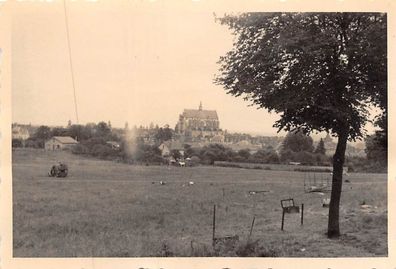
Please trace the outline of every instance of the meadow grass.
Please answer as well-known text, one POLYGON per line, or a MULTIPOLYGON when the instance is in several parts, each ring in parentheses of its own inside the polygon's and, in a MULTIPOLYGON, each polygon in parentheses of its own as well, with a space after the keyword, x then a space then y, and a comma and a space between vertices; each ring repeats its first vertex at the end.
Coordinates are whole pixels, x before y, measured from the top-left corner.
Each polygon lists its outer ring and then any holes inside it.
MULTIPOLYGON (((203 166, 193 167, 139 166, 92 159, 70 154, 66 152, 50 152, 24 149, 13 151, 13 256, 18 257, 125 257, 178 256, 265 256, 288 257, 356 257, 387 256, 387 174, 359 174, 351 173, 348 177, 350 183, 344 183, 340 211, 342 236, 338 239, 326 239, 328 209, 322 207, 321 201, 330 194, 305 193, 303 183, 307 173, 290 171, 264 170, 203 166), (281 213, 280 200, 291 197, 299 205, 304 202, 304 226, 300 225, 300 214, 287 214, 284 232, 280 230, 281 213), (212 214, 213 204, 217 205, 216 236, 239 235, 239 241, 230 245, 225 244, 212 247, 212 214), (69 176, 65 178, 48 178, 47 173, 55 161, 65 161, 69 167, 69 176), (250 239, 249 234, 252 217, 256 216, 254 228, 250 239), (268 191, 249 196, 249 191, 268 191), (368 209, 362 209, 361 204, 371 205, 368 209), (160 185, 158 181, 165 181, 166 185, 160 185), (187 185, 192 180, 195 185, 187 185)), ((325 172, 322 177, 331 176, 325 172)))

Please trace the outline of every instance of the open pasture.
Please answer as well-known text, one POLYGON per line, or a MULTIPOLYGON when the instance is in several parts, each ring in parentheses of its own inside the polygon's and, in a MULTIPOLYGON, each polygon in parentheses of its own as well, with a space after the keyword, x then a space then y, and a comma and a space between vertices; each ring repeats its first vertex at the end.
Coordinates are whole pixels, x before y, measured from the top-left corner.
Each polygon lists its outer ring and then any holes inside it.
MULTIPOLYGON (((306 173, 301 172, 247 169, 202 166, 194 167, 138 166, 86 158, 66 152, 47 152, 40 150, 21 149, 13 151, 13 256, 18 257, 101 257, 196 256, 271 256, 296 257, 387 256, 387 174, 360 174, 352 173, 347 176, 350 183, 343 183, 340 215, 342 237, 331 240, 326 238, 328 208, 322 207, 322 200, 330 194, 305 193, 303 184, 306 173), (282 213, 280 199, 293 198, 298 206, 304 203, 304 226, 300 225, 300 214, 286 214, 284 231, 280 230, 282 213), (217 205, 216 218, 216 236, 239 235, 239 241, 234 244, 224 244, 212 248, 212 220, 214 203, 217 205), (69 167, 69 176, 65 178, 51 178, 46 175, 55 161, 65 161, 69 167), (251 237, 248 241, 253 216, 256 216, 251 237), (370 208, 362 208, 360 204, 367 204, 370 208), (159 181, 165 181, 166 185, 160 185, 159 181), (255 190, 255 194, 248 193, 255 190)), ((331 176, 323 173, 322 177, 331 176)))

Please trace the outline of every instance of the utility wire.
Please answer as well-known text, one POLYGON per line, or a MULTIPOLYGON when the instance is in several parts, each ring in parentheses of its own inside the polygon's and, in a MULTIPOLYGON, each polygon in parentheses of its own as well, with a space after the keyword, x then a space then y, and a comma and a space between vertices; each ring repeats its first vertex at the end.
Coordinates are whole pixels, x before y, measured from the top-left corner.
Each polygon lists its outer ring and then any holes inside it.
POLYGON ((68 45, 69 57, 71 76, 72 80, 72 84, 74 96, 75 113, 76 115, 77 125, 79 122, 78 111, 77 106, 77 102, 75 85, 74 74, 73 70, 72 57, 70 41, 69 29, 67 12, 66 5, 66 0, 63 0, 64 7, 65 21, 67 37, 68 45))

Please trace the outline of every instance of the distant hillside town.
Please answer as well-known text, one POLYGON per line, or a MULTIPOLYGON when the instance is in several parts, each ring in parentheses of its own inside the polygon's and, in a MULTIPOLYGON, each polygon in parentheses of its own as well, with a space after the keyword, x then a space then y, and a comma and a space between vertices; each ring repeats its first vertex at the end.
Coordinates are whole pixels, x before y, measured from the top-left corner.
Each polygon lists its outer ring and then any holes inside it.
MULTIPOLYGON (((291 163, 315 165, 330 165, 332 156, 335 150, 336 144, 332 137, 328 134, 317 141, 306 135, 289 133, 286 137, 254 135, 244 133, 230 132, 222 129, 219 116, 216 110, 206 110, 200 102, 198 109, 184 109, 179 116, 174 129, 167 125, 160 127, 151 122, 148 126, 136 126, 130 127, 127 121, 123 129, 112 127, 111 122, 90 123, 83 125, 73 124, 70 120, 66 126, 34 126, 30 124, 12 123, 12 144, 14 148, 22 147, 41 148, 48 150, 70 150, 76 154, 87 154, 102 158, 108 158, 131 163, 165 163, 189 160, 194 157, 195 162, 206 164, 212 164, 217 161, 247 162, 256 163, 291 163)), ((363 142, 353 146, 348 144, 347 156, 351 158, 366 158, 365 144, 363 142)))

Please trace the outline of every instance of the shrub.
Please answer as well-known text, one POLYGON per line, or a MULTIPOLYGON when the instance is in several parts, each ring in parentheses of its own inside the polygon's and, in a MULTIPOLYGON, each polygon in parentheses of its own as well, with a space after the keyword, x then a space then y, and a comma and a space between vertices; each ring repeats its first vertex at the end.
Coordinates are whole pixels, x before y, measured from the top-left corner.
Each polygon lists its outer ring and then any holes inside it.
POLYGON ((157 146, 146 145, 144 144, 139 144, 136 151, 133 156, 134 160, 145 163, 154 163, 159 164, 163 162, 163 157, 162 159, 161 153, 157 146))
POLYGON ((250 156, 252 157, 249 158, 249 162, 256 163, 269 163, 276 164, 280 162, 279 156, 278 155, 275 150, 272 149, 272 148, 269 148, 265 149, 261 149, 256 152, 250 156))
POLYGON ((26 140, 26 142, 25 146, 27 147, 36 148, 40 148, 40 142, 32 138, 30 138, 26 140))
POLYGON ((190 162, 190 166, 195 166, 199 165, 200 161, 201 161, 199 157, 197 156, 193 156, 189 159, 191 159, 190 162))
POLYGON ((105 158, 107 158, 113 155, 113 150, 109 147, 101 144, 97 144, 95 145, 94 145, 91 151, 91 154, 96 157, 105 158))
POLYGON ((88 154, 89 152, 89 150, 87 146, 80 144, 78 144, 73 147, 72 148, 72 153, 77 154, 88 154))
POLYGON ((18 147, 22 147, 23 145, 22 140, 20 139, 12 139, 12 147, 14 148, 18 147))
POLYGON ((297 152, 295 158, 296 158, 295 161, 300 162, 303 164, 310 165, 314 165, 316 163, 315 160, 315 156, 311 152, 303 151, 299 151, 301 152, 297 152))
POLYGON ((275 151, 268 153, 266 160, 266 163, 276 164, 280 163, 280 159, 278 155, 275 151))
POLYGON ((286 150, 282 150, 280 157, 281 162, 285 163, 289 163, 291 161, 296 161, 295 154, 296 153, 288 149, 286 150))

